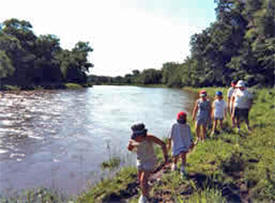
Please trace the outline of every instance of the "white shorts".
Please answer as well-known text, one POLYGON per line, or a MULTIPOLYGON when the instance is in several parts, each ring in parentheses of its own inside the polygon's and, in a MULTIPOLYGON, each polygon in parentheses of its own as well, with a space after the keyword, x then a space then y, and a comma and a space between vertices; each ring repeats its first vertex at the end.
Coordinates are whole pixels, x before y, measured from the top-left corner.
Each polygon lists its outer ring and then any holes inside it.
POLYGON ((150 161, 144 162, 143 163, 137 162, 137 166, 138 170, 147 171, 152 171, 154 170, 156 165, 156 161, 154 160, 150 161))

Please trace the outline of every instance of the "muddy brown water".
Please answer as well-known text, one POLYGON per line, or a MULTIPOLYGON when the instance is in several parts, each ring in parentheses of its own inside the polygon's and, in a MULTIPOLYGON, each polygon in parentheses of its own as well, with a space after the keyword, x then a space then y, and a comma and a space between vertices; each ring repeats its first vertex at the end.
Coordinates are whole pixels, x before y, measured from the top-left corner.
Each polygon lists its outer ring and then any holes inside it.
POLYGON ((7 195, 26 189, 30 189, 41 186, 60 191, 66 194, 73 195, 85 190, 86 186, 99 180, 104 173, 100 170, 100 164, 111 156, 120 156, 124 160, 123 165, 134 165, 134 155, 127 152, 126 148, 130 133, 130 126, 135 122, 145 122, 149 132, 161 138, 167 136, 170 127, 175 120, 178 111, 185 110, 190 114, 195 98, 192 93, 177 89, 136 87, 128 86, 95 86, 91 88, 76 90, 47 90, 12 92, 6 92, 0 100, 0 194, 7 195))

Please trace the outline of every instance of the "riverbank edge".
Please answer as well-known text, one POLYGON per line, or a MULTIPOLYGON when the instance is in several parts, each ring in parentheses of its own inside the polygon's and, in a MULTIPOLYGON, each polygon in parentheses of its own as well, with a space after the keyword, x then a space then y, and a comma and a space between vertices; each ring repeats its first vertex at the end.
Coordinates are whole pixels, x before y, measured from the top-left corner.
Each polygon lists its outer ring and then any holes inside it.
POLYGON ((3 85, 0 89, 0 91, 23 91, 42 90, 49 90, 68 89, 76 89, 87 88, 92 87, 96 85, 97 86, 129 86, 138 87, 157 88, 170 88, 166 86, 168 85, 162 84, 141 84, 135 83, 135 84, 115 83, 99 83, 101 84, 93 83, 87 83, 83 84, 73 83, 46 83, 48 84, 34 85, 26 87, 22 87, 15 85, 3 85))
MULTIPOLYGON (((77 202, 93 202, 102 201, 102 202, 127 200, 129 202, 137 202, 138 194, 139 194, 137 180, 136 169, 132 167, 124 167, 112 178, 106 178, 77 197, 77 202)), ((243 138, 235 133, 234 131, 228 131, 230 132, 214 140, 205 141, 211 145, 221 144, 231 151, 228 155, 224 154, 224 157, 220 158, 219 164, 215 164, 215 155, 213 161, 209 160, 210 164, 219 171, 214 173, 209 173, 208 166, 202 167, 202 165, 199 171, 191 167, 187 167, 188 170, 194 174, 198 174, 198 172, 204 172, 204 178, 209 181, 211 180, 215 187, 222 186, 214 182, 221 177, 229 185, 235 183, 230 175, 226 175, 226 170, 230 169, 231 160, 243 153, 247 153, 246 150, 240 147, 247 148, 245 143, 247 138, 243 138)), ((186 196, 191 200, 207 199, 209 201, 214 201, 225 202, 229 199, 234 200, 238 199, 242 201, 255 198, 248 193, 254 188, 249 185, 253 180, 253 174, 249 182, 249 178, 246 184, 243 182, 237 186, 244 187, 243 192, 247 195, 235 195, 231 192, 227 197, 225 193, 221 188, 200 188, 197 190, 193 189, 197 187, 195 182, 194 184, 195 179, 187 180, 193 183, 192 195, 187 193, 186 196)), ((160 182, 162 183, 153 187, 153 192, 160 191, 166 191, 174 201, 178 201, 181 202, 181 198, 185 195, 183 191, 176 191, 180 186, 181 180, 178 179, 179 175, 170 172, 163 177, 160 182), (164 182, 170 187, 163 186, 164 182), (167 182, 174 183, 173 186, 167 182)), ((263 102, 267 102, 266 106, 270 107, 274 112, 274 106, 272 103, 274 100, 275 91, 273 90, 264 89, 262 90, 257 90, 256 103, 253 108, 257 113, 259 109, 259 101, 263 102), (271 102, 267 100, 270 95, 271 97, 271 102)), ((257 142, 258 138, 256 137, 257 133, 262 131, 265 124, 269 127, 265 129, 268 134, 265 138, 269 144, 267 145, 273 152, 270 157, 275 157, 274 149, 275 143, 269 140, 269 132, 271 139, 274 131, 274 127, 270 127, 270 122, 275 119, 271 119, 268 123, 260 121, 261 126, 254 122, 255 131, 257 132, 253 133, 253 137, 252 143, 257 142)), ((227 88, 214 87, 198 88, 185 87, 184 90, 191 91, 196 93, 201 89, 205 89, 208 91, 208 95, 213 96, 215 95, 215 91, 220 90, 226 95, 227 88)), ((195 162, 200 158, 196 154, 207 153, 207 149, 200 144, 195 151, 190 156, 194 157, 195 162)), ((266 194, 262 194, 258 200, 264 200, 271 201, 274 190, 270 190, 270 195, 266 194)), ((255 163, 256 161, 261 162, 252 158, 251 157, 245 161, 239 157, 245 164, 255 163)), ((261 155, 261 150, 257 153, 253 155, 257 157, 261 155)), ((256 173, 258 176, 258 173, 252 170, 251 174, 256 173)), ((160 150, 158 150, 158 156, 161 156, 160 150)), ((255 113, 251 112, 253 119, 255 113)), ((229 186, 223 185, 228 190, 229 186)), ((194 127, 192 127, 192 131, 194 134, 194 127)), ((244 131, 246 137, 249 135, 244 131)), ((239 180, 244 179, 244 177, 240 177, 239 180)), ((265 118, 269 119, 270 115, 265 118)), ((192 162, 187 164, 192 165, 192 162)), ((265 111, 261 113, 268 113, 265 111)))
POLYGON ((1 91, 24 91, 41 90, 50 90, 67 89, 77 89, 84 88, 93 87, 93 84, 89 83, 82 84, 74 83, 45 83, 45 84, 26 86, 28 87, 22 87, 14 85, 3 85, 0 90, 1 91))

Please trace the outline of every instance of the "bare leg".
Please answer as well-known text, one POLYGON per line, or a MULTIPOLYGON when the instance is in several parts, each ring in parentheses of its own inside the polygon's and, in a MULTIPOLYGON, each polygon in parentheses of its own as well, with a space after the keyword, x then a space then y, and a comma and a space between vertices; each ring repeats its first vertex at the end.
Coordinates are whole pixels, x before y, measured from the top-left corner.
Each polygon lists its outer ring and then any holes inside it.
POLYGON ((176 170, 177 166, 178 156, 173 156, 172 159, 173 162, 171 166, 171 170, 174 171, 176 170))
POLYGON ((222 131, 223 129, 223 119, 222 119, 218 122, 220 122, 220 127, 222 131))
POLYGON ((197 139, 195 142, 196 145, 200 139, 200 125, 196 124, 198 123, 196 121, 195 127, 197 139))
POLYGON ((234 107, 231 113, 231 115, 232 127, 234 128, 236 124, 235 112, 235 108, 234 107))
POLYGON ((245 119, 246 126, 249 133, 251 132, 251 129, 249 125, 249 119, 245 119))
POLYGON ((240 131, 240 125, 241 121, 239 117, 235 120, 237 120, 237 122, 238 134, 240 131))
POLYGON ((217 124, 217 120, 214 119, 213 128, 212 129, 211 136, 213 136, 216 130, 217 124))
POLYGON ((176 166, 178 160, 178 156, 174 156, 173 158, 173 162, 176 166))
POLYGON ((138 171, 138 179, 140 184, 141 182, 141 174, 142 176, 143 171, 139 170, 138 171))
POLYGON ((140 186, 142 193, 142 195, 148 198, 149 198, 149 189, 148 180, 150 173, 149 171, 142 171, 141 175, 141 179, 140 186))
POLYGON ((182 166, 185 166, 186 162, 186 153, 181 153, 182 166))
POLYGON ((205 140, 206 134, 207 128, 206 130, 207 126, 203 125, 202 126, 203 130, 202 128, 202 134, 201 139, 204 140, 205 140))

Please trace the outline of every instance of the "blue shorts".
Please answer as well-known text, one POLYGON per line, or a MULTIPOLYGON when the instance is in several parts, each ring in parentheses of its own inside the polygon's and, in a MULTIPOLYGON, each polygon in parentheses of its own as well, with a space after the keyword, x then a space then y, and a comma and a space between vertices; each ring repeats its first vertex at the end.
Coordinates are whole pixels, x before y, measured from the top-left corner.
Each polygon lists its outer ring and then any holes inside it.
POLYGON ((202 125, 206 127, 208 122, 208 118, 197 118, 196 121, 196 125, 202 125))
POLYGON ((176 151, 175 153, 173 149, 172 152, 172 156, 174 157, 180 155, 182 153, 187 153, 188 151, 189 150, 185 148, 187 147, 183 147, 180 149, 176 150, 176 151))

